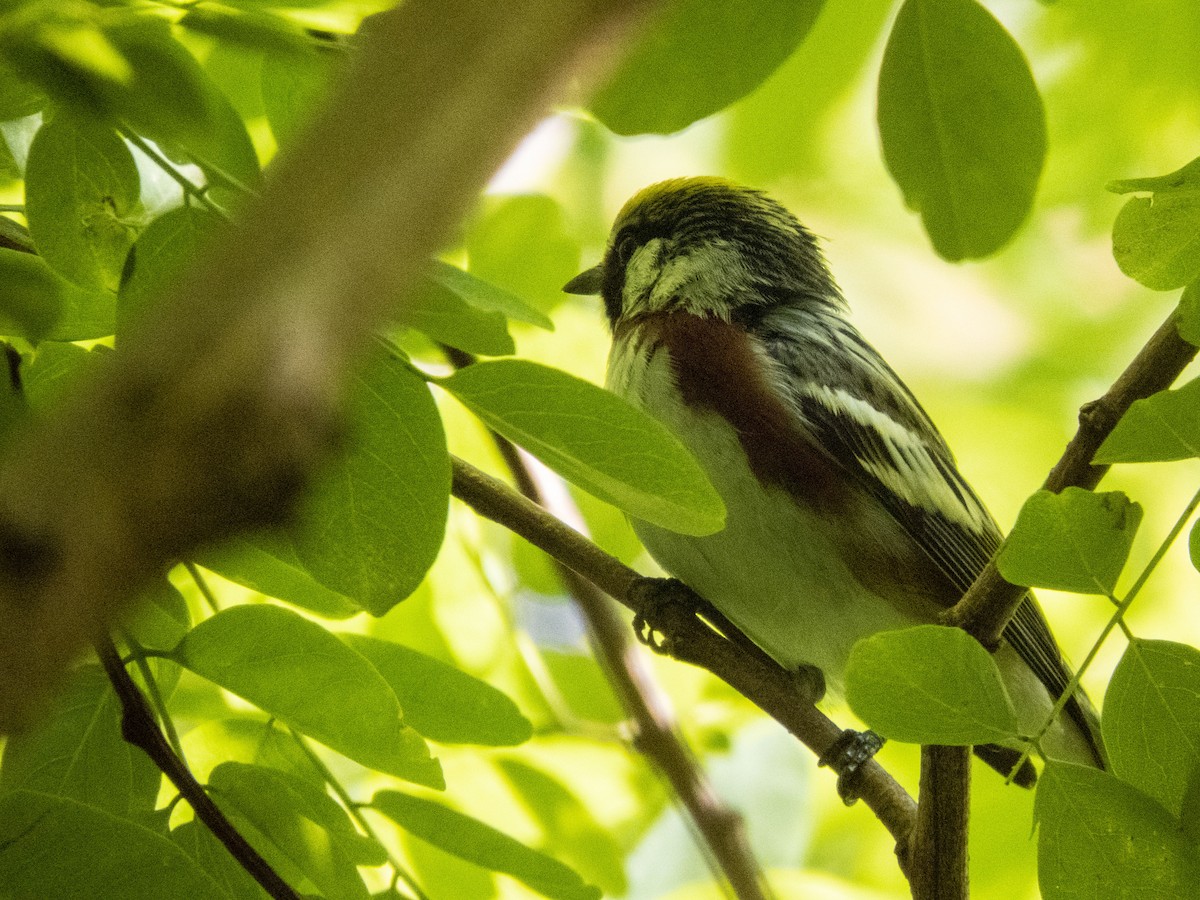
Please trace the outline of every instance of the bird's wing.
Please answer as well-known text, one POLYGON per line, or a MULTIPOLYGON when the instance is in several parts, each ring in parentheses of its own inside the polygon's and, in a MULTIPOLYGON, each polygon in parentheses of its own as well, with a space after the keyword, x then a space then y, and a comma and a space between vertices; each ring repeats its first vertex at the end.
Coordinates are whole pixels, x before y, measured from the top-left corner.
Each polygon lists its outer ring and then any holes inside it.
MULTIPOLYGON (((761 345, 777 367, 775 384, 816 444, 879 502, 932 561, 952 588, 937 600, 952 603, 966 591, 999 546, 1002 537, 993 519, 958 470, 946 443, 920 405, 883 359, 847 323, 826 320, 819 329, 796 329, 796 323, 762 321, 755 330, 761 345), (836 342, 840 352, 830 355, 827 343, 836 342), (810 336, 798 342, 799 332, 810 336)), ((1031 597, 1026 597, 1005 630, 1005 637, 1054 698, 1063 694, 1071 676, 1041 611, 1031 597)), ((1074 700, 1068 709, 1083 726, 1087 716, 1074 700)))

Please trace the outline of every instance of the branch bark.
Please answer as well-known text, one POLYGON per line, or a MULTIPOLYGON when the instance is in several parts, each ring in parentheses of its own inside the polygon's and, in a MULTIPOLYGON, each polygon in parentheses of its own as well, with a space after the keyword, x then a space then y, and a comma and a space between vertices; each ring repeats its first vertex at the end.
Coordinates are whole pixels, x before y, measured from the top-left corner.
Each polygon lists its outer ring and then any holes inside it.
MULTIPOLYGON (((655 610, 654 627, 665 636, 672 657, 708 670, 759 706, 820 757, 841 736, 842 730, 800 694, 794 676, 760 654, 749 654, 702 622, 690 606, 668 604, 655 610)), ((639 606, 635 586, 643 580, 639 574, 602 550, 554 516, 494 478, 460 460, 453 459, 452 493, 481 515, 518 534, 639 615, 648 612, 639 606)), ((916 820, 916 806, 911 797, 874 759, 863 766, 855 783, 858 794, 897 841, 898 848, 906 842, 916 820)))
POLYGON ((285 518, 308 480, 338 445, 342 389, 372 330, 412 282, 486 181, 592 47, 611 44, 653 0, 551 0, 513 4, 468 0, 451 6, 431 0, 412 0, 375 17, 349 74, 297 146, 280 154, 261 198, 250 203, 216 248, 139 324, 49 419, 28 431, 0 463, 0 733, 29 721, 64 668, 140 586, 204 542, 285 518))

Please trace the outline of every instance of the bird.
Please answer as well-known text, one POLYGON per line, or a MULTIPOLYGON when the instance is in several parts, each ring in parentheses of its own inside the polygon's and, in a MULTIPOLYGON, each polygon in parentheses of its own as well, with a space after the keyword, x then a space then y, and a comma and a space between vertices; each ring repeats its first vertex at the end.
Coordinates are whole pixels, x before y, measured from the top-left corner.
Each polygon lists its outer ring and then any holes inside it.
MULTIPOLYGON (((689 536, 634 518, 631 525, 654 561, 708 602, 780 665, 792 671, 818 671, 831 697, 843 693, 846 662, 856 641, 879 632, 933 622, 961 597, 1001 544, 1001 530, 961 473, 946 442, 913 393, 855 326, 814 234, 768 194, 721 178, 702 176, 667 180, 648 186, 628 200, 615 219, 600 262, 563 286, 566 294, 600 295, 611 332, 605 386, 663 423, 698 460, 726 505, 726 526, 714 535, 689 536)), ((1073 676, 1033 595, 1025 595, 994 654, 1024 733, 1036 733, 1073 676)), ((1046 756, 1100 768, 1107 763, 1097 715, 1083 690, 1075 691, 1039 745, 1046 756)), ((1017 746, 975 746, 977 757, 1018 784, 1032 786, 1037 774, 1017 746)))

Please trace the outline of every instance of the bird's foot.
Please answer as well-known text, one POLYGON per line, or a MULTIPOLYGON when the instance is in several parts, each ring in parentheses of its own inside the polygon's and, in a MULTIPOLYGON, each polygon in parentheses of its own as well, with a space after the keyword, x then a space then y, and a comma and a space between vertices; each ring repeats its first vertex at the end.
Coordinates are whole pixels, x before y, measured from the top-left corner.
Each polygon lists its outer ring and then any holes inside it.
POLYGON ((633 620, 633 626, 639 641, 657 653, 671 655, 671 635, 657 626, 663 621, 668 608, 677 605, 685 606, 689 611, 694 611, 696 598, 693 591, 677 579, 644 577, 635 581, 629 588, 628 597, 638 611, 633 620))
POLYGON ((884 739, 871 730, 861 732, 847 729, 823 752, 818 761, 818 766, 828 766, 838 774, 837 786, 838 794, 847 806, 854 804, 858 800, 857 784, 860 779, 863 765, 871 759, 884 744, 884 739))

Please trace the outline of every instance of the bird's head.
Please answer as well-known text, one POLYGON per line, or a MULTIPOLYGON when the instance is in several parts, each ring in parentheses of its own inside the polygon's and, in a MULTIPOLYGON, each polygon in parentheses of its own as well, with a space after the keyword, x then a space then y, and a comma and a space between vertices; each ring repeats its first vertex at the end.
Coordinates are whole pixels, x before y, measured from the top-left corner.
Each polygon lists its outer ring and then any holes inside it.
POLYGON ((841 306, 842 298, 825 264, 813 235, 788 211, 761 192, 710 176, 667 180, 645 188, 626 203, 614 223, 601 263, 571 280, 563 289, 572 294, 602 295, 611 326, 644 314, 678 311, 735 322, 782 303, 841 306))

